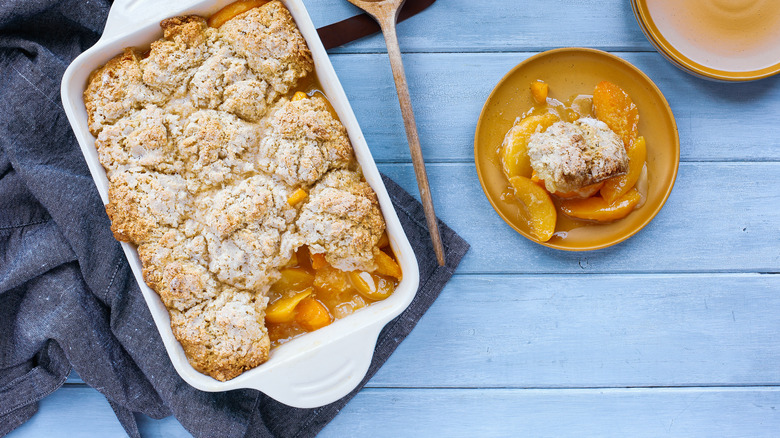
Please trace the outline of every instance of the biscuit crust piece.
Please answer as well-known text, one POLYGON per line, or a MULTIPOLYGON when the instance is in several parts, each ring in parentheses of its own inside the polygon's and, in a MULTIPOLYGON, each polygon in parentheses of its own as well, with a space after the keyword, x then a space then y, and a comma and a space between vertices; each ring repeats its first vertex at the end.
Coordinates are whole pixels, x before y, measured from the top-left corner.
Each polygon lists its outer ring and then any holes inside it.
POLYGON ((201 110, 194 113, 187 119, 179 146, 179 150, 185 163, 185 173, 190 191, 197 192, 208 187, 228 183, 237 177, 239 178, 254 170, 253 158, 259 141, 259 129, 229 113, 212 110, 201 110))
POLYGON ((216 299, 202 303, 184 312, 171 310, 171 326, 175 336, 180 342, 190 362, 195 369, 210 375, 220 381, 230 380, 245 371, 261 364, 269 358, 270 340, 264 324, 264 310, 267 304, 267 298, 229 288, 225 288, 216 299))
POLYGON ((533 134, 528 144, 528 153, 532 167, 539 178, 543 180, 548 191, 564 193, 579 189, 585 186, 603 181, 614 176, 625 174, 628 170, 628 157, 622 141, 605 123, 588 117, 579 119, 572 123, 564 122, 557 122, 541 133, 533 134))
POLYGON ((270 123, 271 129, 261 142, 258 163, 263 170, 278 176, 291 186, 310 186, 329 170, 347 167, 352 161, 353 154, 346 130, 341 123, 331 115, 323 98, 316 95, 310 98, 286 102, 274 115, 270 123))
POLYGON ((163 20, 160 24, 164 34, 163 39, 154 41, 151 46, 148 56, 139 62, 143 72, 143 79, 144 83, 169 95, 186 86, 196 69, 209 55, 209 49, 207 43, 207 32, 213 32, 206 26, 206 20, 198 16, 181 16, 163 20))
POLYGON ((236 53, 246 59, 249 65, 258 76, 268 83, 273 91, 281 96, 288 93, 297 81, 313 70, 313 60, 303 37, 298 30, 291 15, 281 2, 274 0, 260 7, 254 8, 228 21, 218 29, 221 38, 228 42, 234 49, 236 53))
POLYGON ((312 253, 325 253, 326 260, 333 266, 344 271, 361 270, 373 272, 376 268, 375 257, 378 251, 377 244, 386 226, 381 213, 376 195, 369 185, 362 180, 360 173, 345 169, 332 171, 326 175, 311 190, 308 201, 304 205, 297 221, 297 225, 302 241, 308 245, 312 253))
POLYGON ((159 239, 152 240, 139 246, 138 251, 143 267, 144 281, 159 294, 166 307, 184 311, 200 303, 213 298, 218 294, 218 284, 215 278, 207 269, 207 250, 205 238, 195 234, 195 230, 190 230, 190 238, 179 230, 171 229, 163 234, 159 239))
POLYGON ((110 179, 114 173, 132 169, 144 168, 150 171, 170 174, 180 172, 183 168, 183 164, 180 159, 173 140, 169 137, 165 111, 153 104, 138 111, 134 110, 114 124, 105 126, 99 134, 95 143, 101 163, 106 170, 110 179))
POLYGON ((269 84, 260 78, 249 68, 246 60, 238 56, 225 44, 219 44, 212 55, 197 69, 188 85, 190 96, 197 107, 205 109, 216 109, 228 112, 250 122, 259 122, 275 101, 269 94, 269 84))
POLYGON ((186 189, 186 182, 181 176, 140 171, 119 173, 110 181, 109 192, 109 204, 105 207, 112 224, 111 229, 118 241, 128 241, 138 244, 147 242, 171 228, 181 227, 190 214, 192 200, 186 189))
POLYGON ((197 220, 204 225, 203 235, 208 243, 209 268, 220 281, 240 289, 252 290, 258 293, 265 293, 273 282, 279 278, 278 268, 288 261, 297 247, 296 241, 292 239, 292 227, 297 211, 287 202, 291 189, 264 175, 256 175, 237 184, 200 198, 197 202, 197 220))
POLYGON ((142 80, 143 75, 140 65, 142 54, 137 50, 128 47, 124 52, 90 74, 87 87, 83 95, 85 105, 88 115, 88 124, 90 132, 96 137, 105 125, 113 123, 133 109, 139 109, 144 103, 161 103, 165 100, 165 96, 158 92, 147 87, 142 80))

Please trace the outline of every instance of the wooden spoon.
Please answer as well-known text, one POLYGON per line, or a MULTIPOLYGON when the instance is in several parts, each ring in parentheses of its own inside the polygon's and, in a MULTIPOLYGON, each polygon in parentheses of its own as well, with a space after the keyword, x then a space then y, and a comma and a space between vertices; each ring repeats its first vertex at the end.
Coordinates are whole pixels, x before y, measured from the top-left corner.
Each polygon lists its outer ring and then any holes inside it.
POLYGON ((445 256, 433 204, 416 126, 396 32, 396 22, 399 11, 405 0, 347 0, 351 3, 365 11, 377 21, 383 33, 387 47, 407 136, 409 146, 429 230, 438 262, 440 266, 445 266, 445 256))

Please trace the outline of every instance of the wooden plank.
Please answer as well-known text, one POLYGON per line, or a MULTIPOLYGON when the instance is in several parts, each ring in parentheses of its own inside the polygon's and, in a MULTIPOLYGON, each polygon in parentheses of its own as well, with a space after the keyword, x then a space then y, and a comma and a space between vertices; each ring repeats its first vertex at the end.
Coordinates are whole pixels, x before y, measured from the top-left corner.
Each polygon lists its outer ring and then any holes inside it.
MULTIPOLYGON (((651 45, 643 35, 633 15, 629 2, 621 0, 598 1, 594 0, 573 2, 564 0, 519 3, 515 0, 493 0, 488 3, 470 0, 439 0, 419 15, 399 24, 398 30, 401 47, 404 52, 463 52, 541 50, 557 47, 576 46, 592 47, 613 50, 653 50, 651 45)), ((356 14, 360 11, 342 0, 306 0, 306 5, 316 26, 323 26, 356 14)), ((373 36, 344 46, 333 51, 345 53, 385 52, 384 41, 378 36, 373 36)))
MULTIPOLYGON (((67 438, 86 436, 103 437, 120 437, 127 436, 104 396, 95 390, 85 385, 66 385, 44 399, 39 404, 39 411, 28 421, 6 436, 12 438, 30 437, 67 438)), ((144 415, 138 414, 139 429, 143 437, 161 437, 169 438, 192 437, 172 416, 158 421, 144 415)))
MULTIPOLYGON (((780 125, 780 76, 740 85, 703 81, 685 73, 673 66, 657 53, 617 53, 622 57, 644 71, 659 87, 669 102, 677 121, 681 144, 682 161, 780 161, 780 148, 776 147, 775 127, 780 125)), ((446 53, 442 54, 410 54, 403 56, 424 155, 427 161, 469 162, 473 160, 473 143, 477 120, 483 105, 495 84, 514 66, 529 57, 533 53, 503 53, 469 54, 446 53)), ((335 55, 331 58, 357 116, 373 154, 378 161, 409 161, 409 151, 387 56, 383 54, 368 55, 335 55)))
MULTIPOLYGON (((511 273, 700 272, 726 271, 731 272, 780 272, 780 195, 776 183, 780 178, 780 163, 770 163, 682 163, 671 198, 652 222, 636 235, 622 243, 603 250, 584 252, 567 252, 543 247, 524 238, 504 223, 488 202, 481 188, 473 164, 431 164, 427 166, 437 214, 473 246, 459 267, 459 273, 511 273)), ((379 168, 417 197, 417 188, 411 165, 386 163, 379 168)))
POLYGON ((779 388, 713 389, 691 389, 625 390, 467 390, 461 389, 431 390, 375 389, 361 391, 320 434, 321 438, 353 436, 389 437, 428 436, 457 438, 513 436, 534 437, 648 437, 671 436, 734 437, 775 437, 780 426, 780 392, 779 388))
POLYGON ((780 294, 780 276, 755 274, 681 275, 567 275, 556 277, 545 275, 457 275, 415 329, 369 383, 370 387, 584 387, 755 385, 780 384, 780 345, 775 341, 780 323, 780 294))
POLYGON ((80 376, 78 374, 75 370, 72 370, 70 374, 66 380, 65 384, 77 384, 84 383, 80 376))
MULTIPOLYGON (((366 389, 360 392, 321 433, 321 437, 368 436, 376 437, 427 436, 468 437, 479 436, 571 436, 574 430, 578 436, 652 437, 663 436, 774 437, 780 424, 780 390, 775 387, 751 388, 560 389, 440 389, 430 390, 408 389, 366 389)), ((51 438, 82 436, 126 436, 104 398, 93 389, 85 387, 64 387, 41 402, 39 412, 29 421, 7 436, 13 438, 45 436, 51 438)), ((159 421, 139 415, 140 434, 145 437, 191 437, 172 416, 159 421)))
POLYGON ((454 278, 414 330, 368 384, 373 387, 513 387, 517 388, 751 385, 780 385, 780 345, 777 341, 777 331, 780 326, 780 276, 753 274, 719 275, 520 275, 459 275, 454 278))

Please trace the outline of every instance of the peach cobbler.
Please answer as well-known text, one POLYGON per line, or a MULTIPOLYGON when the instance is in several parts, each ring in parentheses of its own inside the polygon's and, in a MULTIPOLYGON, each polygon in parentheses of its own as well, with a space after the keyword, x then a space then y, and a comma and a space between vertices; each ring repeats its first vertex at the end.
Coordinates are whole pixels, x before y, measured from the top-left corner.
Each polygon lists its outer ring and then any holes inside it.
POLYGON ((622 219, 641 206, 647 191, 646 150, 644 137, 638 133, 639 111, 629 95, 617 85, 607 81, 597 83, 591 95, 582 94, 573 96, 565 102, 549 97, 550 86, 538 79, 530 84, 530 91, 536 104, 517 119, 505 136, 502 144, 497 150, 504 174, 511 188, 511 195, 502 198, 522 205, 531 234, 542 243, 556 236, 565 239, 568 232, 577 228, 612 222, 622 219))
POLYGON ((145 282, 158 293, 169 312, 172 330, 194 368, 219 380, 228 380, 268 360, 270 349, 300 334, 320 328, 392 293, 402 274, 390 248, 376 194, 363 177, 345 129, 317 84, 312 56, 289 11, 278 1, 247 0, 232 4, 210 17, 184 16, 162 20, 163 38, 152 43, 148 50, 129 48, 92 73, 83 96, 95 145, 109 181, 109 202, 106 207, 116 239, 137 245, 145 282))

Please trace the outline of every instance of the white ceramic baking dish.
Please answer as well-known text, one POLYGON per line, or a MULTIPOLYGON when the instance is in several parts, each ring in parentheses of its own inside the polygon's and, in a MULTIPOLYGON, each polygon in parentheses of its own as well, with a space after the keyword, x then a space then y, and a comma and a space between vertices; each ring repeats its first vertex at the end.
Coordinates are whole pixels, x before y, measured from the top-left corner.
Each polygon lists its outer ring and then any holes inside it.
MULTIPOLYGON (((310 18, 301 0, 284 0, 311 50, 321 85, 346 128, 366 179, 377 193, 392 246, 403 270, 403 278, 393 295, 315 332, 304 335, 273 350, 267 362, 229 381, 221 382, 198 372, 188 362, 182 348, 173 335, 167 311, 157 294, 143 282, 141 265, 135 246, 126 243, 122 245, 174 367, 184 380, 196 388, 206 391, 224 391, 242 388, 254 388, 285 404, 303 408, 318 407, 337 400, 352 391, 364 377, 370 364, 379 332, 392 319, 403 311, 413 299, 419 283, 419 271, 415 255, 401 226, 354 114, 310 18)), ((115 0, 102 37, 95 45, 75 59, 64 74, 61 92, 63 104, 104 204, 108 202, 108 184, 105 172, 98 160, 93 138, 88 129, 87 115, 82 96, 90 73, 127 47, 145 47, 162 36, 158 22, 167 17, 189 14, 208 16, 234 0, 183 0, 175 1, 139 0, 115 0)))

